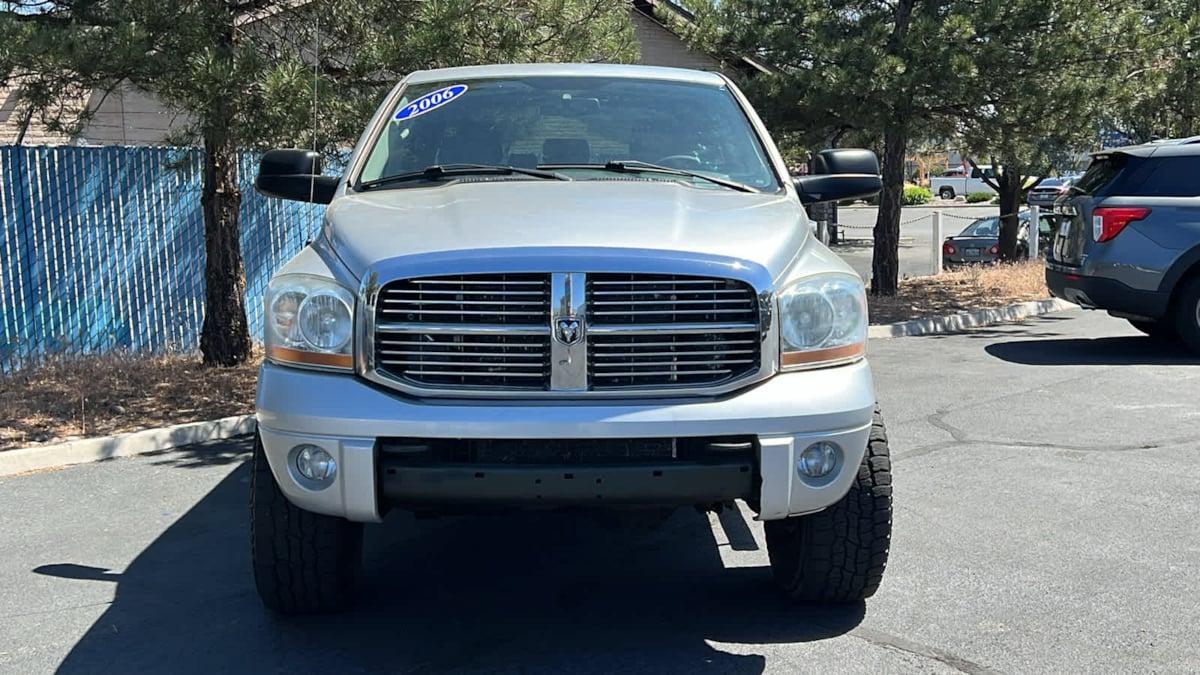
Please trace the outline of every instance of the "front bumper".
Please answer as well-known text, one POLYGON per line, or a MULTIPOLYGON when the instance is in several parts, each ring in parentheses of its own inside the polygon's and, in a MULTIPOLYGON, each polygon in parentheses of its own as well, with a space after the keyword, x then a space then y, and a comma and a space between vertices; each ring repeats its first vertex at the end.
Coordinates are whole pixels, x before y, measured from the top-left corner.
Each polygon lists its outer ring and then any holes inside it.
POLYGON ((418 400, 375 387, 355 377, 263 364, 257 392, 257 419, 264 448, 277 482, 289 500, 305 510, 362 521, 379 521, 385 504, 473 501, 494 504, 533 502, 539 489, 555 503, 603 503, 595 487, 602 484, 610 502, 648 504, 746 497, 756 501, 763 521, 818 511, 836 502, 850 489, 865 451, 875 404, 873 381, 867 362, 839 367, 779 375, 739 393, 712 400, 542 401, 418 400), (433 466, 387 475, 379 451, 381 439, 404 438, 447 439, 631 439, 718 437, 754 436, 758 449, 748 477, 745 462, 703 466, 666 461, 658 465, 629 467, 571 466, 433 466), (330 485, 317 490, 300 478, 288 456, 298 444, 318 445, 336 458, 338 471, 330 485), (843 449, 842 460, 831 475, 819 481, 802 476, 795 467, 799 453, 816 441, 834 442, 843 449))

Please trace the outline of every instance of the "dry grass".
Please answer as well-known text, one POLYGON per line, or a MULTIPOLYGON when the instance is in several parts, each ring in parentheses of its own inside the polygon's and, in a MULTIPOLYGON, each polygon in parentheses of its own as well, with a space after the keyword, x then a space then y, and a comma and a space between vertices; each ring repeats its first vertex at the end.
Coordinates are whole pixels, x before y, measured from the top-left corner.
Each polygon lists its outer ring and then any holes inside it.
POLYGON ((0 450, 54 443, 77 437, 91 437, 252 412, 259 356, 235 368, 204 368, 196 356, 130 356, 108 355, 57 359, 39 367, 0 376, 0 450))
POLYGON ((1039 261, 971 267, 933 277, 922 277, 902 280, 897 297, 869 296, 870 324, 885 324, 928 316, 950 314, 1048 298, 1049 293, 1045 283, 1044 265, 1039 261))
MULTIPOLYGON (((0 376, 0 451, 58 442, 72 438, 97 436, 253 412, 256 375, 261 354, 239 368, 205 369, 195 356, 105 356, 58 359, 38 368, 0 376)), ((870 297, 868 305, 872 325, 997 306, 1048 297, 1040 262, 972 268, 942 275, 904 280, 895 298, 870 297)))

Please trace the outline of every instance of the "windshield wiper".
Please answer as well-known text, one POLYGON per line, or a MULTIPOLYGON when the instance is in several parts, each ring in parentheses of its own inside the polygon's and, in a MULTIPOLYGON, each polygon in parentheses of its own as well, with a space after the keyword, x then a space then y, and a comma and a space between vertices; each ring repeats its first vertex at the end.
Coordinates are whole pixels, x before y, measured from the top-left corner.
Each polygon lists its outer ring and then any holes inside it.
POLYGON ((366 190, 387 185, 418 180, 434 181, 457 176, 476 175, 511 175, 516 174, 551 180, 573 180, 567 176, 556 172, 502 165, 468 164, 446 164, 429 166, 422 170, 387 176, 358 183, 357 189, 366 190))
POLYGON ((593 164, 564 164, 544 165, 548 168, 589 168, 621 173, 639 173, 650 172, 695 178, 743 192, 759 192, 759 190, 744 184, 691 171, 658 165, 638 160, 610 160, 603 165, 593 164))

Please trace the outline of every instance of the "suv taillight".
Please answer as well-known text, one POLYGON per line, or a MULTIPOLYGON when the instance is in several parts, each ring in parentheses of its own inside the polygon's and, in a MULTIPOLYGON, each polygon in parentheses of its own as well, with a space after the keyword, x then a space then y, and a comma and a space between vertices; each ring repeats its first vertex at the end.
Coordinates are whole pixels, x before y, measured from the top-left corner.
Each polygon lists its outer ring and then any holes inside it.
POLYGON ((1142 207, 1098 207, 1093 210, 1092 220, 1094 240, 1099 243, 1111 240, 1115 237, 1131 222, 1143 219, 1149 215, 1151 209, 1142 207))

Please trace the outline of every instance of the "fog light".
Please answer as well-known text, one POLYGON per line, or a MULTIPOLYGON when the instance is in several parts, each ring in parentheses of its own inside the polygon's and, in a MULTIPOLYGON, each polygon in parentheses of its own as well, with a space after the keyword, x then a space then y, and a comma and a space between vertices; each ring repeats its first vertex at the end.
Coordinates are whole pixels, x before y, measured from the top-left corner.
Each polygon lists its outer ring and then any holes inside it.
POLYGON ((796 463, 798 471, 803 475, 814 478, 824 477, 834 470, 841 455, 841 448, 836 444, 822 441, 813 444, 802 451, 796 463))
POLYGON ((295 462, 297 469, 301 475, 310 480, 324 482, 332 479, 336 472, 336 461, 329 453, 319 447, 311 445, 303 445, 298 447, 295 456, 295 462))

